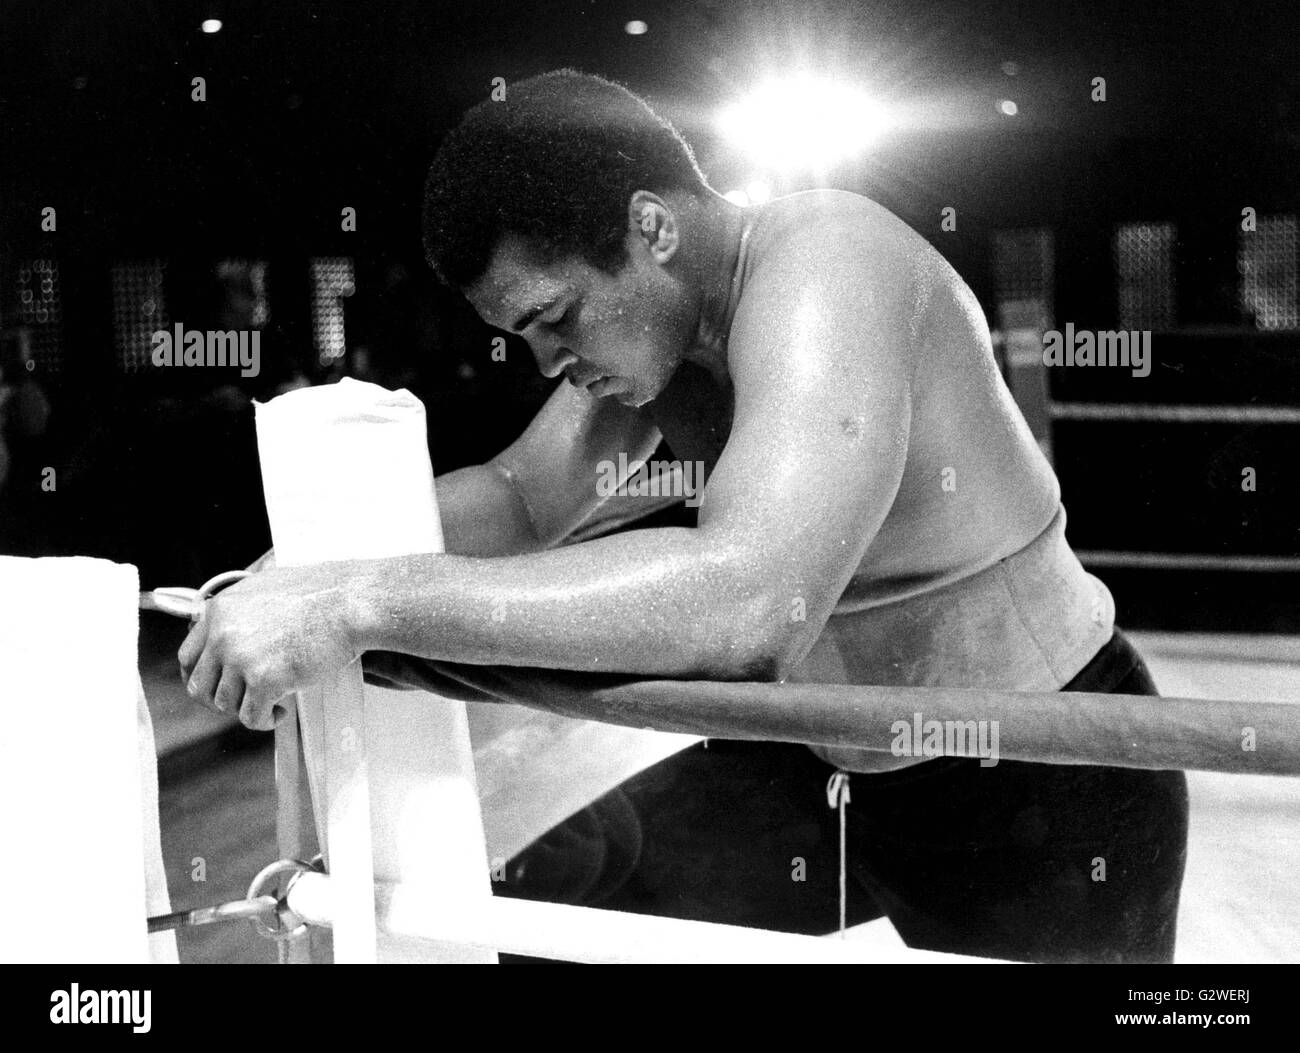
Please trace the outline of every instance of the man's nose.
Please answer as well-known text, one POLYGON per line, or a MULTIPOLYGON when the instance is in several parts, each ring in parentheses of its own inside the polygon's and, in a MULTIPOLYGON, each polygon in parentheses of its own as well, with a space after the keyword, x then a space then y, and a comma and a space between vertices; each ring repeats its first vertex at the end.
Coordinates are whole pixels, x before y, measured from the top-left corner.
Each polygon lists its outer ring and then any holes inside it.
POLYGON ((557 343, 551 346, 535 345, 533 349, 539 370, 543 376, 552 379, 560 376, 571 363, 578 361, 578 357, 568 348, 557 343))

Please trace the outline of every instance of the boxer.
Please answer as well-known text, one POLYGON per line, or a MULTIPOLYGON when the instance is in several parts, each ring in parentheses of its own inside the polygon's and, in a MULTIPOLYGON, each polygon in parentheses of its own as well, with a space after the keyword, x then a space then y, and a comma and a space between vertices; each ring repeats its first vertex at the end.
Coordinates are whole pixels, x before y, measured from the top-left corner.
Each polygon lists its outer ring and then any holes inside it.
MULTIPOLYGON (((282 697, 366 653, 368 674, 383 682, 418 684, 420 662, 630 674, 648 677, 1156 693, 1142 660, 1115 629, 1112 597, 1069 550, 1058 483, 996 369, 987 323, 973 293, 936 250, 883 207, 853 192, 813 190, 742 209, 711 190, 681 136, 635 95, 603 79, 563 70, 509 86, 505 100, 480 103, 442 143, 425 188, 425 243, 432 267, 494 327, 524 337, 545 377, 564 378, 522 436, 491 461, 436 480, 448 553, 264 571, 214 598, 179 653, 193 695, 264 729, 282 697), (598 508, 600 464, 647 459, 664 441, 675 457, 707 465, 696 526, 634 530, 566 545, 564 540, 598 508)), ((659 764, 532 850, 534 885, 508 889, 629 909, 813 932, 834 928, 836 829, 822 787, 836 769, 854 773, 848 823, 855 921, 886 913, 910 945, 1027 960, 1170 960, 1187 833, 1183 773, 1042 765, 732 742, 736 723, 715 728, 718 740, 659 764), (572 894, 543 876, 559 845, 614 839, 636 824, 637 857, 572 894)))

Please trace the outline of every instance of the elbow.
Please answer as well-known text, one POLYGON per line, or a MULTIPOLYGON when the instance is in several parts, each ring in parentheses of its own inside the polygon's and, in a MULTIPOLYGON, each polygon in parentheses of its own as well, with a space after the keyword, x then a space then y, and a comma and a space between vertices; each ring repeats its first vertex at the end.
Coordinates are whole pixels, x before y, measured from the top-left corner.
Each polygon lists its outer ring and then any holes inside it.
POLYGON ((742 675, 737 678, 748 682, 777 683, 785 681, 798 663, 783 650, 758 650, 753 653, 741 669, 742 675))
POLYGON ((738 618, 718 635, 718 644, 713 648, 705 664, 707 671, 703 674, 710 679, 751 682, 779 683, 785 681, 802 661, 812 643, 804 623, 780 625, 774 630, 769 624, 756 625, 754 620, 738 618), (736 632, 737 625, 749 626, 746 631, 736 632))
POLYGON ((785 679, 791 667, 776 654, 755 649, 745 649, 734 648, 721 655, 714 655, 696 664, 691 678, 720 681, 777 683, 785 679))

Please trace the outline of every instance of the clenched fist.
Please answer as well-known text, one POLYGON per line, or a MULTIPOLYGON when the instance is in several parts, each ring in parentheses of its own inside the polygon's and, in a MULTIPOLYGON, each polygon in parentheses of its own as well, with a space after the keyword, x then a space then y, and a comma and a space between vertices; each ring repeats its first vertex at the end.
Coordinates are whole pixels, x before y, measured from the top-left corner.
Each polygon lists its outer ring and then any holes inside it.
POLYGON ((208 600, 178 653, 182 675, 192 698, 221 712, 235 714, 245 726, 257 730, 273 729, 279 702, 292 692, 327 681, 359 656, 361 652, 355 641, 357 564, 337 561, 308 567, 267 569, 234 585, 208 600))

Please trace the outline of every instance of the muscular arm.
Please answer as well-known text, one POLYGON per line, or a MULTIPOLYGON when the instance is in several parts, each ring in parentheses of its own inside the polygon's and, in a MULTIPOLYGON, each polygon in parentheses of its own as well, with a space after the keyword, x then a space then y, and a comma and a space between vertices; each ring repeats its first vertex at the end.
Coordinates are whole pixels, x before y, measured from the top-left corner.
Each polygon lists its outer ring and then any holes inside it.
MULTIPOLYGON (((357 646, 453 661, 720 679, 780 678, 807 652, 890 507, 902 473, 910 415, 910 378, 918 286, 904 255, 866 229, 827 224, 806 230, 754 273, 733 326, 728 354, 737 399, 732 434, 705 491, 698 528, 642 530, 559 549, 490 560, 461 556, 420 556, 367 562, 357 570, 354 615, 357 646)), ((563 537, 564 526, 545 504, 527 508, 545 538, 563 537)), ((527 486, 530 458, 505 464, 541 502, 548 496, 527 486)))
MULTIPOLYGON (((906 238, 860 214, 853 222, 814 222, 756 263, 732 327, 728 355, 735 396, 732 433, 704 491, 697 527, 641 530, 557 548, 495 558, 448 554, 356 561, 268 571, 233 586, 209 601, 178 655, 193 696, 236 710, 250 727, 269 727, 275 701, 324 677, 368 649, 452 662, 704 679, 782 679, 809 650, 891 507, 903 473, 911 417, 913 361, 925 282, 906 238)), ((549 544, 563 537, 598 501, 590 458, 546 459, 550 440, 583 438, 558 449, 597 451, 637 433, 611 426, 618 418, 568 401, 499 460, 510 473, 535 538, 549 544)), ((658 436, 640 431, 645 456, 658 436)))
MULTIPOLYGON (((659 432, 645 413, 608 400, 602 402, 562 381, 518 440, 491 461, 437 476, 435 484, 446 554, 475 557, 501 557, 543 551, 560 542, 588 519, 606 499, 596 493, 597 464, 604 459, 616 460, 620 451, 627 453, 631 462, 650 456, 660 440, 659 432)), ((247 568, 254 572, 275 566, 273 548, 247 568)), ((646 513, 663 506, 661 502, 645 509, 646 513)))
POLYGON ((520 438, 485 465, 467 468, 438 477, 436 484, 447 554, 470 556, 509 556, 543 551, 561 542, 606 500, 597 492, 598 462, 626 453, 631 461, 650 455, 660 440, 660 433, 645 411, 624 406, 611 400, 598 400, 562 381, 520 438))

